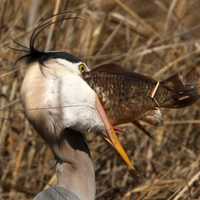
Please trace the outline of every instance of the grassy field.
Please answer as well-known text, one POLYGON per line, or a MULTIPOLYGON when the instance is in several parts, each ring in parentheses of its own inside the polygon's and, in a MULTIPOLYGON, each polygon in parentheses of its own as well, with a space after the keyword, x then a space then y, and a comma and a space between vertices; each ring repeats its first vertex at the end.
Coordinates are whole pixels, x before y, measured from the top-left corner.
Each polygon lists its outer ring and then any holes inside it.
MULTIPOLYGON (((17 47, 13 40, 19 42, 24 45, 28 45, 31 33, 40 20, 57 12, 61 12, 66 9, 72 11, 71 16, 82 18, 78 20, 69 20, 49 28, 39 36, 37 44, 38 48, 52 50, 63 50, 79 56, 92 68, 104 63, 115 62, 130 70, 146 74, 158 80, 162 80, 176 73, 182 73, 187 80, 199 84, 200 71, 199 66, 200 45, 199 41, 200 33, 200 0, 172 0, 84 0, 80 1, 76 0, 25 0, 1 0, 0 5, 0 200, 27 200, 31 199, 48 184, 55 171, 55 167, 52 163, 53 157, 49 149, 27 121, 19 97, 19 93, 26 67, 23 63, 14 64, 17 58, 21 56, 21 52, 14 51, 9 47, 17 47)), ((164 125, 160 127, 145 126, 154 135, 154 140, 150 139, 131 124, 124 127, 124 133, 120 137, 131 158, 135 160, 139 177, 139 184, 129 173, 126 167, 115 153, 101 138, 94 135, 88 135, 87 138, 95 164, 97 187, 97 200, 160 200, 194 200, 200 199, 200 101, 190 107, 179 110, 163 110, 164 118, 164 125)))

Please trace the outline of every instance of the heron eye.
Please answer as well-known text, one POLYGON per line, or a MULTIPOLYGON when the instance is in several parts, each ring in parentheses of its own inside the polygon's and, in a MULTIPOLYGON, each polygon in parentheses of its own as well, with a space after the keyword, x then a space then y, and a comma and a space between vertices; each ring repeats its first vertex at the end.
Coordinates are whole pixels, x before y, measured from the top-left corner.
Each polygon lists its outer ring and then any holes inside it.
POLYGON ((83 73, 87 71, 86 65, 82 63, 79 65, 79 70, 82 74, 83 73))

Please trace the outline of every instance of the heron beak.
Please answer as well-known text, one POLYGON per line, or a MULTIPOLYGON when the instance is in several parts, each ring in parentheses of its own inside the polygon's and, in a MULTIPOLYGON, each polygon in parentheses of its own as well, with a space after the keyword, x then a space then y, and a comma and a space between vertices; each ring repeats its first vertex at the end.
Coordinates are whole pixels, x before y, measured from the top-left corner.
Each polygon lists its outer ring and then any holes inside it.
POLYGON ((110 143, 121 157, 128 167, 129 170, 135 170, 133 163, 129 158, 126 152, 120 142, 115 132, 115 131, 110 123, 105 111, 97 95, 96 100, 96 107, 99 114, 104 124, 106 131, 106 135, 107 133, 105 140, 110 143))

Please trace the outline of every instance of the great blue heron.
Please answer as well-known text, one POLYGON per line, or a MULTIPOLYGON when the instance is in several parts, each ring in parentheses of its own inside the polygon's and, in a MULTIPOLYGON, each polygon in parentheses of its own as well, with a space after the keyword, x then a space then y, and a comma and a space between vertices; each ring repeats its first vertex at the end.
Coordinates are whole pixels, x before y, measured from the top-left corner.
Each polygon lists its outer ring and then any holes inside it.
MULTIPOLYGON (((68 187, 80 192, 79 197, 86 200, 93 199, 94 195, 94 181, 91 175, 93 171, 90 160, 82 163, 82 158, 76 153, 70 154, 70 151, 63 151, 62 146, 68 142, 65 130, 69 129, 73 130, 72 134, 77 131, 81 133, 92 132, 102 134, 105 139, 119 152, 127 163, 130 169, 132 168, 132 164, 118 141, 113 129, 109 122, 96 94, 92 88, 82 79, 81 75, 82 71, 89 70, 86 65, 79 59, 67 53, 59 52, 40 52, 32 48, 27 56, 27 63, 29 66, 24 78, 21 89, 21 98, 25 111, 27 117, 31 123, 51 148, 58 162, 65 163, 61 165, 66 174, 59 177, 65 177, 67 181, 70 170, 68 168, 72 168, 70 175, 73 176, 74 186, 68 187), (88 180, 88 184, 91 189, 92 193, 82 194, 82 187, 86 186, 81 182, 91 176, 92 181, 88 180), (86 168, 85 172, 76 170, 80 164, 81 169, 86 168), (75 177, 77 172, 79 176, 75 177), (77 185, 81 186, 76 188, 77 185)), ((68 147, 72 149, 68 144, 68 147)))

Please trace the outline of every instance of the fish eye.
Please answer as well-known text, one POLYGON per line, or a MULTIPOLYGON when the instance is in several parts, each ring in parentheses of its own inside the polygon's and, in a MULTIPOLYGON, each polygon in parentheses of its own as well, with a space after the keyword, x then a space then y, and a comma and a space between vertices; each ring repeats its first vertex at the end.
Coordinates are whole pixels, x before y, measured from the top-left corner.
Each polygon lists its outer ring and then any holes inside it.
POLYGON ((79 70, 82 74, 83 73, 87 71, 86 65, 82 63, 79 65, 79 70))

